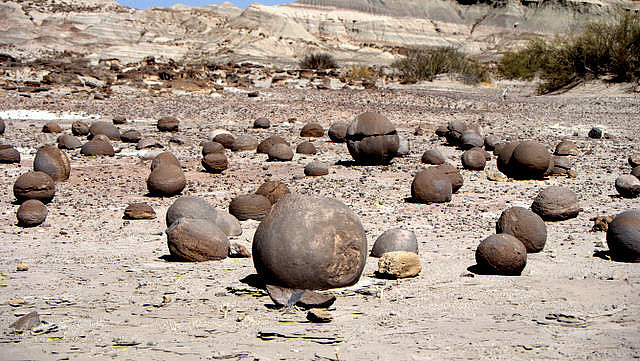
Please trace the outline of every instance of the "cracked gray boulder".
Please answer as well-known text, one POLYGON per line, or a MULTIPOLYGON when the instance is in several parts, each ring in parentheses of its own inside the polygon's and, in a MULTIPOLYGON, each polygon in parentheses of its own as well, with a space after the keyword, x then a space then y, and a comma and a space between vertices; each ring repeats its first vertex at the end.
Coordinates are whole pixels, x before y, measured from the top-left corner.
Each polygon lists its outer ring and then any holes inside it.
POLYGON ((352 121, 347 130, 346 138, 348 151, 356 162, 365 165, 377 165, 389 163, 397 154, 399 146, 399 139, 394 125, 382 114, 375 112, 366 112, 359 115, 352 121))

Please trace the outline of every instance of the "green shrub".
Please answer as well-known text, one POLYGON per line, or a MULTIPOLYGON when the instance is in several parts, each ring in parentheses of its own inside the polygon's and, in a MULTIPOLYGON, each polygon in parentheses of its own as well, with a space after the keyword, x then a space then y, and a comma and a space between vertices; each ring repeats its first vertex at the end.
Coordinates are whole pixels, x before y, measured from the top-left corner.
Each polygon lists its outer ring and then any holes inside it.
POLYGON ((299 63, 300 68, 305 69, 325 69, 336 68, 338 67, 337 63, 332 55, 325 53, 312 53, 305 56, 299 63))
POLYGON ((473 84, 488 80, 488 73, 480 63, 467 57, 464 53, 456 49, 449 47, 433 47, 431 48, 410 50, 405 58, 396 61, 391 65, 398 70, 404 80, 426 80, 431 81, 439 74, 456 74, 463 82, 473 84))

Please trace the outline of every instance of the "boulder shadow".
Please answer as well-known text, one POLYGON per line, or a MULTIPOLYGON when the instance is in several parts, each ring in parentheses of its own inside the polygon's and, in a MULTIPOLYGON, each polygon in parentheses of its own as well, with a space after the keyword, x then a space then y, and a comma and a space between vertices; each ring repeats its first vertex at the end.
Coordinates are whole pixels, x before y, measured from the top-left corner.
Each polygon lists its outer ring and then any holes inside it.
POLYGON ((166 262, 179 263, 193 263, 193 262, 179 257, 174 255, 168 254, 166 254, 159 257, 158 256, 158 260, 162 260, 166 262))
POLYGON ((595 257, 600 258, 607 261, 611 261, 613 260, 612 258, 609 250, 595 250, 592 256, 595 257))
POLYGON ((514 274, 505 274, 497 273, 494 271, 484 268, 477 264, 467 267, 467 271, 476 275, 493 276, 520 276, 521 274, 522 273, 514 274))
POLYGON ((243 278, 239 281, 249 286, 264 290, 266 290, 266 283, 265 281, 260 275, 256 274, 251 274, 243 278))

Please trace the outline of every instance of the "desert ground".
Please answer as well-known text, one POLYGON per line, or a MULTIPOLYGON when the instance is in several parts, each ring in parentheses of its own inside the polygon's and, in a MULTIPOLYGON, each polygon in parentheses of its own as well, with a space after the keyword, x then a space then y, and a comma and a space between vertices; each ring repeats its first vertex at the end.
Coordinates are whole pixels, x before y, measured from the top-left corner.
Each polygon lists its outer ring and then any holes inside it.
MULTIPOLYGON (((608 260, 605 232, 591 232, 591 218, 640 207, 640 200, 619 198, 613 184, 617 177, 630 171, 626 157, 640 150, 640 97, 621 88, 593 82, 561 95, 534 97, 532 83, 498 83, 510 90, 505 100, 499 88, 483 86, 474 87, 443 81, 375 90, 225 89, 214 96, 143 92, 97 100, 83 92, 60 94, 53 92, 25 96, 15 91, 0 92, 0 115, 8 124, 0 142, 17 146, 22 156, 21 164, 1 165, 0 232, 0 360, 112 359, 314 360, 569 359, 620 360, 640 358, 640 267, 636 264, 608 260), (360 281, 351 287, 326 291, 338 296, 330 311, 334 319, 325 325, 308 322, 305 311, 295 308, 276 309, 265 291, 247 282, 255 272, 251 258, 194 263, 169 261, 164 216, 175 198, 148 197, 146 186, 150 163, 141 159, 133 144, 112 142, 118 153, 113 157, 84 157, 77 151, 67 151, 72 167, 70 180, 58 184, 45 224, 32 228, 17 227, 12 186, 17 176, 31 169, 36 148, 56 139, 40 130, 50 115, 69 133, 72 121, 127 117, 121 130, 134 129, 157 137, 183 164, 188 184, 182 194, 203 197, 220 210, 227 210, 232 197, 255 191, 266 179, 281 179, 292 191, 335 198, 349 206, 361 218, 370 248, 381 233, 397 226, 416 233, 423 270, 415 279, 387 280, 374 277, 378 259, 369 257, 360 281), (200 145, 218 128, 263 139, 275 133, 298 145, 299 132, 305 122, 317 121, 327 129, 333 122, 346 121, 367 110, 382 112, 411 143, 411 153, 385 166, 355 166, 344 144, 331 143, 326 135, 313 141, 320 153, 310 157, 296 154, 291 162, 267 162, 264 153, 227 151, 230 168, 218 175, 202 171, 200 145), (433 131, 453 119, 480 123, 488 133, 510 140, 537 140, 552 150, 563 137, 577 143, 580 154, 573 159, 577 178, 555 177, 537 181, 491 181, 486 175, 496 169, 495 156, 484 171, 462 170, 459 150, 446 145, 433 131), (577 192, 582 210, 576 219, 547 223, 548 238, 544 251, 529 256, 521 276, 478 275, 470 271, 478 242, 494 232, 499 213, 511 206, 529 207, 539 190, 551 185, 563 185, 577 192), (424 166, 419 160, 423 151, 438 148, 463 175, 464 185, 448 204, 421 204, 408 202, 413 175, 424 166), (154 220, 123 220, 123 211, 130 202, 148 202, 158 214, 154 220), (185 144, 168 141, 174 135, 157 133, 155 120, 168 114, 181 120, 178 136, 185 144), (16 334, 8 326, 34 309, 45 323, 33 330, 16 334), (303 166, 315 158, 330 163, 330 174, 320 177, 304 177, 303 166), (271 129, 252 129, 253 119, 264 116, 271 120, 271 129), (598 140, 586 137, 591 127, 598 126, 611 136, 598 140), (259 97, 247 97, 249 90, 259 90, 259 97), (19 264, 28 265, 28 271, 16 271, 19 264), (425 134, 413 135, 418 126, 425 134)), ((231 239, 250 248, 258 221, 242 221, 243 235, 231 239)))

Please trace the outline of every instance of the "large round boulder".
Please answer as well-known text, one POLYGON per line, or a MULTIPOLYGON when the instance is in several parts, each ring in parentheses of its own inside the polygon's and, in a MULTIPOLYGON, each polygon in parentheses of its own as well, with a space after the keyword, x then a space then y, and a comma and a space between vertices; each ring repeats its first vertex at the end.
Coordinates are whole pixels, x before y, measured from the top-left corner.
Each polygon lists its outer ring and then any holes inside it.
POLYGON ((219 133, 214 136, 211 140, 215 142, 217 142, 223 145, 223 147, 227 149, 231 149, 235 141, 235 137, 232 134, 228 133, 219 133))
POLYGON ((82 145, 80 153, 86 156, 115 156, 115 150, 109 142, 102 140, 98 139, 94 139, 82 145))
POLYGON ((313 123, 308 123, 304 125, 300 132, 300 137, 317 138, 322 137, 324 134, 324 130, 323 128, 320 124, 311 122, 313 123))
POLYGON ((181 218, 203 219, 215 223, 217 216, 217 210, 204 199, 191 196, 182 196, 174 201, 172 205, 167 210, 165 219, 167 228, 169 227, 176 221, 181 218))
POLYGON ((414 201, 424 203, 441 203, 451 201, 452 195, 452 186, 451 181, 445 173, 435 167, 431 167, 418 172, 413 179, 411 186, 411 194, 414 201))
POLYGON ((169 165, 175 166, 181 168, 180 162, 174 154, 170 152, 161 152, 154 157, 152 162, 150 166, 151 171, 153 171, 157 168, 169 165))
POLYGON ((251 219, 260 221, 268 215, 271 209, 272 204, 265 196, 258 194, 248 194, 244 195, 240 195, 231 200, 229 207, 229 213, 236 217, 240 221, 251 219))
POLYGON ((257 147, 257 153, 259 153, 268 154, 268 153, 272 146, 276 144, 284 144, 288 146, 291 144, 288 141, 282 137, 278 135, 273 135, 269 137, 260 142, 257 147))
POLYGON ((344 122, 337 122, 330 127, 328 131, 328 135, 331 141, 335 143, 345 143, 346 139, 347 130, 350 125, 344 122))
POLYGON ((81 148, 82 146, 82 142, 76 137, 72 135, 65 134, 60 136, 59 136, 56 141, 59 149, 73 150, 74 149, 81 148))
POLYGON ((19 151, 14 147, 10 145, 0 145, 0 164, 6 164, 19 163, 21 158, 20 155, 19 151))
POLYGON ((294 155, 293 150, 287 144, 281 143, 277 143, 272 146, 269 150, 267 154, 268 154, 268 161, 291 161, 294 155))
POLYGON ((69 178, 71 169, 70 162, 65 153, 53 145, 46 145, 39 148, 36 153, 33 165, 34 167, 34 171, 41 171, 49 174, 54 181, 64 181, 69 178))
POLYGON ((371 251, 370 255, 374 257, 380 257, 385 253, 389 252, 402 251, 418 253, 418 243, 416 235, 411 231, 398 228, 394 228, 383 232, 376 240, 371 251))
POLYGON ((252 249, 254 265, 258 273, 267 283, 298 289, 326 289, 350 286, 357 282, 365 265, 367 249, 366 235, 360 221, 355 213, 342 203, 336 200, 317 196, 290 194, 281 199, 273 208, 269 215, 261 222, 254 236, 252 249))
POLYGON ((30 199, 21 204, 17 211, 18 225, 24 227, 32 227, 37 226, 43 223, 48 215, 48 211, 46 206, 39 200, 35 199, 30 199))
POLYGON ((227 158, 224 153, 209 153, 203 157, 201 163, 207 172, 212 173, 220 173, 228 168, 228 162, 227 158))
POLYGON ((36 199, 46 203, 52 200, 55 194, 55 181, 46 173, 38 171, 30 171, 18 177, 14 184, 13 189, 14 195, 19 202, 23 202, 30 199, 36 199))
POLYGON ((82 121, 73 121, 71 128, 72 134, 75 136, 85 136, 90 134, 90 129, 88 124, 82 121))
POLYGON ((174 165, 164 165, 153 169, 147 179, 147 189, 150 194, 160 196, 170 196, 178 194, 186 187, 186 178, 181 168, 174 165))
POLYGON ((443 156, 441 152, 435 149, 431 149, 424 152, 421 157, 421 162, 426 164, 437 165, 443 164, 446 162, 446 158, 443 156))
POLYGON ((223 153, 224 155, 224 146, 220 143, 212 141, 207 141, 202 144, 202 155, 204 158, 207 154, 214 153, 223 153))
POLYGON ((489 236, 478 245, 475 255, 476 261, 481 271, 487 273, 503 275, 520 275, 526 265, 527 257, 527 251, 524 245, 518 239, 511 235, 504 233, 489 236))
POLYGON ((610 253, 612 259, 617 261, 636 262, 640 262, 640 210, 636 209, 623 212, 617 215, 609 225, 606 237, 610 253))
POLYGON ((299 143, 297 147, 296 148, 296 153, 312 155, 317 153, 317 150, 313 143, 312 143, 308 141, 304 141, 304 142, 299 143))
POLYGON ((486 165, 485 151, 478 147, 476 147, 465 151, 461 157, 461 161, 464 168, 468 170, 483 170, 486 165))
POLYGON ((276 180, 272 181, 268 181, 264 183, 259 187, 255 193, 261 195, 265 197, 269 200, 271 204, 274 204, 285 195, 290 193, 288 186, 280 181, 276 180))
POLYGON ((502 212, 496 224, 496 233, 505 233, 514 236, 523 243, 528 253, 533 253, 540 252, 544 247, 546 242, 547 234, 546 226, 542 218, 528 209, 521 207, 512 207, 502 212))
POLYGON ((107 136, 111 140, 120 140, 120 133, 119 129, 110 122, 104 121, 97 121, 92 123, 89 129, 90 135, 93 138, 100 134, 107 136))
POLYGON ((511 177, 521 179, 542 179, 552 168, 552 155, 543 144, 531 141, 520 142, 514 149, 508 162, 509 171, 511 177))
POLYGON ((170 254, 180 259, 196 262, 214 260, 220 260, 226 258, 228 254, 230 246, 227 236, 215 223, 202 219, 180 218, 169 227, 166 231, 170 254))
POLYGON ((551 186, 541 191, 534 200, 531 207, 532 211, 540 216, 544 221, 560 221, 576 217, 580 211, 579 203, 576 193, 566 187, 558 186, 551 186))
POLYGON ((389 163, 397 154, 399 143, 399 139, 394 125, 382 114, 375 112, 366 112, 359 115, 352 121, 347 130, 346 138, 348 151, 356 162, 367 165, 376 165, 389 163))
POLYGON ((640 180, 631 174, 619 176, 615 181, 615 187, 618 192, 622 197, 627 198, 635 198, 640 196, 640 180))
POLYGON ((162 132, 177 132, 179 129, 179 121, 176 117, 170 116, 166 116, 159 119, 158 118, 157 126, 158 130, 162 132))

